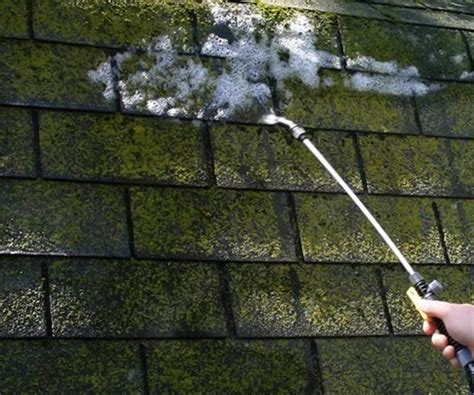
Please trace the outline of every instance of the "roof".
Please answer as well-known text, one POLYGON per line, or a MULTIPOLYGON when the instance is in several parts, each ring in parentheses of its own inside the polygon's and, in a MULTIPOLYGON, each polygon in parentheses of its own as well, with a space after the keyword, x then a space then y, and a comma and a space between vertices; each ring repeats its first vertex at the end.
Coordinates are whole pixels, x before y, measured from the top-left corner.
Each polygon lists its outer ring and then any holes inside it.
POLYGON ((407 275, 367 222, 318 163, 286 131, 261 124, 256 107, 238 107, 249 92, 238 90, 240 83, 280 113, 308 128, 309 135, 375 214, 411 263, 428 279, 437 278, 445 287, 444 300, 474 303, 474 173, 474 8, 467 3, 438 1, 308 1, 212 2, 226 10, 221 24, 207 2, 132 0, 123 2, 3 0, 0 6, 0 376, 3 393, 358 393, 462 393, 466 386, 461 372, 452 370, 421 333, 421 320, 404 295, 409 285, 407 275), (274 67, 251 80, 238 81, 238 69, 246 61, 228 63, 214 52, 245 38, 249 25, 256 40, 244 48, 274 67), (215 87, 222 75, 232 76, 225 116, 218 110, 215 87), (290 30, 294 14, 308 21, 302 31, 290 30), (232 17, 264 15, 243 28, 232 17), (284 48, 287 37, 299 46, 300 54, 284 48), (174 50, 156 37, 172 37, 174 50), (176 70, 184 70, 179 85, 173 80, 176 70))

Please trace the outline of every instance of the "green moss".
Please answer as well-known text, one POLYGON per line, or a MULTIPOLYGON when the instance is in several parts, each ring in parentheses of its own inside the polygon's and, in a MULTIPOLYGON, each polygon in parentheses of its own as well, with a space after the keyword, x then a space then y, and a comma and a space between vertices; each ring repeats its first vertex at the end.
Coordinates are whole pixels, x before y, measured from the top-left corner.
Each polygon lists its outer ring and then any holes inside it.
POLYGON ((53 318, 53 334, 57 336, 72 336, 143 337, 208 335, 217 336, 225 335, 225 322, 220 300, 219 281, 215 267, 209 264, 199 263, 165 263, 142 261, 57 260, 53 262, 50 268, 51 300, 51 311, 53 318))
POLYGON ((102 63, 107 61, 108 57, 104 51, 98 49, 39 43, 35 43, 28 41, 12 41, 0 40, 0 51, 2 55, 0 62, 0 78, 3 82, 0 94, 0 102, 15 104, 30 104, 89 109, 114 109, 114 101, 107 101, 103 96, 103 84, 94 84, 88 76, 88 70, 94 70, 102 63))
POLYGON ((234 318, 236 322, 237 331, 239 336, 250 337, 267 336, 293 336, 299 333, 296 300, 290 278, 290 267, 286 265, 234 264, 229 266, 230 286, 232 297, 234 318))
POLYGON ((279 340, 263 341, 203 341, 170 341, 150 344, 147 356, 149 371, 150 393, 168 392, 184 394, 207 393, 220 393, 233 394, 252 393, 269 394, 304 393, 308 386, 304 349, 304 344, 299 341, 283 341, 279 340))
POLYGON ((442 89, 425 96, 416 98, 422 129, 424 134, 445 136, 462 137, 474 137, 474 113, 472 110, 472 105, 474 98, 474 86, 467 84, 450 83, 442 86, 442 89))
POLYGON ((346 339, 317 340, 324 388, 326 393, 335 394, 350 392, 371 395, 382 394, 462 394, 467 390, 464 375, 461 370, 454 370, 439 354, 430 344, 429 338, 350 338, 346 339))
MULTIPOLYGON (((357 262, 397 262, 395 256, 383 242, 367 220, 356 208, 350 199, 346 196, 304 195, 296 195, 297 212, 304 256, 306 261, 357 262)), ((410 262, 435 263, 444 261, 440 240, 431 204, 427 199, 384 197, 371 196, 367 201, 367 206, 388 232, 396 244, 410 262)))
POLYGON ((296 270, 300 285, 300 299, 302 314, 303 328, 301 334, 305 336, 336 335, 367 335, 384 334, 388 332, 379 286, 379 281, 374 269, 365 267, 356 267, 344 265, 311 265, 301 265, 296 270))
POLYGON ((452 174, 454 187, 451 196, 459 195, 464 196, 474 197, 474 140, 465 140, 455 139, 447 141, 452 162, 452 174))
POLYGON ((379 193, 397 193, 415 195, 456 195, 458 185, 454 177, 454 171, 449 153, 447 140, 434 138, 428 138, 420 136, 373 136, 361 136, 360 144, 369 191, 379 193))
POLYGON ((349 90, 344 83, 344 74, 336 71, 325 70, 319 73, 322 81, 330 81, 331 86, 327 87, 323 84, 316 88, 310 88, 297 79, 291 79, 286 81, 283 89, 280 93, 280 104, 286 116, 303 125, 311 127, 374 131, 379 132, 416 133, 416 126, 412 108, 408 98, 386 95, 370 92, 360 92, 349 90))
POLYGON ((106 115, 46 112, 41 114, 40 125, 40 132, 43 174, 50 178, 62 178, 104 180, 139 181, 168 184, 205 185, 209 182, 204 147, 202 126, 189 122, 170 121, 148 118, 137 118, 119 115, 106 115))
POLYGON ((40 260, 36 260, 28 258, 1 257, 0 262, 0 336, 7 337, 45 336, 46 328, 43 307, 44 302, 43 287, 40 266, 40 260))
POLYGON ((46 388, 48 393, 116 393, 139 394, 143 392, 143 384, 139 356, 138 345, 132 343, 116 342, 46 341, 1 341, 0 346, 0 382, 2 382, 2 392, 6 394, 31 393, 43 393, 46 388))
POLYGON ((86 0, 71 2, 65 2, 57 0, 45 0, 34 3, 34 27, 36 37, 76 43, 96 44, 112 46, 141 45, 160 35, 168 35, 173 37, 173 41, 179 49, 187 51, 192 50, 192 12, 199 13, 205 8, 203 1, 141 0, 127 0, 115 2, 105 2, 98 0, 86 0))
MULTIPOLYGON (((244 187, 282 189, 293 189, 309 191, 340 191, 341 189, 326 171, 302 145, 295 140, 288 131, 237 125, 224 124, 214 126, 211 130, 211 137, 214 153, 215 170, 218 185, 228 187, 244 187)), ((362 188, 355 150, 351 136, 341 133, 317 131, 309 134, 314 143, 336 168, 355 189, 360 191, 362 188)))
POLYGON ((444 237, 449 257, 451 263, 464 264, 474 264, 474 249, 472 241, 474 240, 474 200, 465 200, 439 199, 436 201, 440 214, 444 237))
POLYGON ((459 79, 462 72, 469 68, 469 61, 461 35, 458 31, 440 29, 436 28, 397 24, 373 20, 365 20, 356 18, 342 17, 342 35, 345 53, 348 58, 347 62, 349 69, 364 70, 361 64, 356 59, 360 57, 371 57, 377 61, 386 62, 395 61, 401 67, 415 66, 423 77, 459 79))
POLYGON ((289 224, 288 209, 285 195, 277 193, 243 192, 215 189, 203 190, 133 188, 132 193, 132 216, 134 227, 135 248, 138 255, 146 257, 185 258, 195 259, 200 258, 212 258, 228 260, 281 260, 286 261, 294 259, 294 246, 289 224))
MULTIPOLYGON (((406 295, 406 291, 411 285, 405 272, 399 268, 384 269, 384 280, 386 288, 387 302, 391 317, 394 332, 398 334, 422 334, 422 318, 406 295)), ((449 302, 460 303, 474 303, 474 291, 472 287, 472 283, 474 276, 474 268, 464 267, 421 266, 414 269, 420 272, 429 283, 434 279, 438 280, 443 286, 442 300, 449 302)))
POLYGON ((35 176, 34 137, 31 112, 27 110, 8 108, 0 108, 0 175, 11 176, 35 176))
POLYGON ((28 19, 27 0, 3 0, 0 4, 0 36, 5 37, 28 37, 28 19))
POLYGON ((294 16, 296 12, 295 9, 289 8, 270 5, 265 3, 260 0, 257 0, 256 3, 257 7, 261 13, 267 25, 273 28, 277 25, 282 24, 286 22, 294 16))
POLYGON ((0 205, 8 211, 8 217, 0 234, 0 251, 8 253, 37 253, 63 255, 68 254, 83 255, 128 256, 129 252, 126 225, 125 207, 122 190, 108 186, 80 184, 68 184, 55 182, 2 180, 0 190, 0 205))

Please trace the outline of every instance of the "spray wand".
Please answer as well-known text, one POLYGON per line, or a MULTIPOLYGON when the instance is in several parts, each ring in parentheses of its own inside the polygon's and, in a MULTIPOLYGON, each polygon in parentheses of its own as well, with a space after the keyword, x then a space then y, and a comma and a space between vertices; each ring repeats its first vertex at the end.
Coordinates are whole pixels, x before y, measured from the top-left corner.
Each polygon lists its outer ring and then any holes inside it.
POLYGON ((474 395, 474 360, 470 350, 465 346, 459 343, 450 336, 442 320, 435 317, 431 318, 427 317, 425 313, 418 308, 417 301, 421 298, 431 300, 438 300, 439 295, 443 289, 441 284, 435 280, 428 284, 422 276, 414 270, 398 248, 376 219, 343 179, 310 140, 305 129, 298 125, 292 121, 274 114, 269 114, 262 118, 263 122, 269 125, 281 125, 288 129, 292 134, 294 138, 303 143, 325 168, 344 190, 363 213, 396 256, 409 275, 409 279, 412 285, 409 289, 407 293, 412 302, 425 320, 429 318, 433 320, 437 326, 439 332, 447 337, 449 345, 453 346, 460 364, 465 370, 469 386, 470 395, 474 395))

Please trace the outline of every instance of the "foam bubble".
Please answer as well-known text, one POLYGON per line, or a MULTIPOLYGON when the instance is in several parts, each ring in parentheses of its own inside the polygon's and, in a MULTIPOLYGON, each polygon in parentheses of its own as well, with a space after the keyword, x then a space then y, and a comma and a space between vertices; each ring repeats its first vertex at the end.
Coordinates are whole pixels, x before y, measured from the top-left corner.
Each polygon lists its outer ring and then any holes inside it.
POLYGON ((406 77, 419 77, 419 72, 415 66, 409 66, 404 68, 400 67, 396 61, 378 61, 372 57, 366 56, 359 56, 355 58, 351 58, 347 59, 347 66, 350 67, 365 71, 385 74, 392 75, 398 75, 406 77))
POLYGON ((439 84, 427 84, 414 78, 402 76, 391 76, 385 75, 367 74, 358 72, 352 75, 350 79, 346 81, 345 85, 349 88, 359 91, 372 91, 384 94, 400 95, 405 96, 420 95, 424 95, 431 91, 440 89, 439 84))
POLYGON ((109 58, 106 62, 102 63, 96 70, 88 70, 88 76, 93 82, 97 83, 101 83, 105 85, 103 95, 106 100, 114 100, 116 97, 114 89, 113 74, 111 66, 111 59, 109 58))
POLYGON ((463 71, 460 76, 460 79, 465 80, 469 80, 469 81, 473 80, 474 82, 474 71, 470 72, 466 71, 463 71))

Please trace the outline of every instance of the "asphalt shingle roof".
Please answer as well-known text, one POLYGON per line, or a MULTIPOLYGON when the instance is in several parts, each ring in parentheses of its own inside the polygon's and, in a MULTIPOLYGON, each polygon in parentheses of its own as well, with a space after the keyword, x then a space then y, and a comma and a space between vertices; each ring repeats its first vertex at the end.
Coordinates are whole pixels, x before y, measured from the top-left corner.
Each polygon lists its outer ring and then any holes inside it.
MULTIPOLYGON (((375 393, 432 394, 461 393, 467 388, 461 372, 452 370, 421 333, 421 321, 404 294, 409 285, 405 272, 362 215, 311 155, 285 131, 260 124, 253 109, 233 113, 229 123, 213 118, 154 116, 143 101, 130 106, 126 98, 141 85, 144 97, 172 93, 171 87, 128 83, 137 69, 150 71, 150 54, 139 47, 159 35, 171 35, 179 49, 180 66, 192 59, 216 74, 226 72, 221 59, 201 54, 208 35, 214 31, 233 39, 226 26, 215 27, 203 2, 134 0, 116 2, 35 0, 1 0, 0 11, 0 393, 32 393, 375 393), (103 64, 110 68, 112 100, 90 74, 103 64), (134 53, 117 58, 129 48, 134 53)), ((264 10, 271 33, 274 18, 283 18, 297 8, 316 24, 317 47, 334 55, 333 64, 319 70, 320 84, 311 86, 294 77, 285 81, 285 90, 271 80, 273 106, 282 114, 308 128, 314 142, 372 210, 406 256, 426 278, 436 278, 446 286, 445 300, 474 303, 474 82, 474 8, 466 2, 424 1, 337 1, 267 0, 233 5, 232 12, 264 10), (394 61, 401 72, 416 66, 418 87, 436 87, 424 95, 398 95, 376 90, 350 89, 349 77, 388 77, 380 67, 394 61)), ((194 98, 190 105, 200 107, 208 98, 194 98)))

